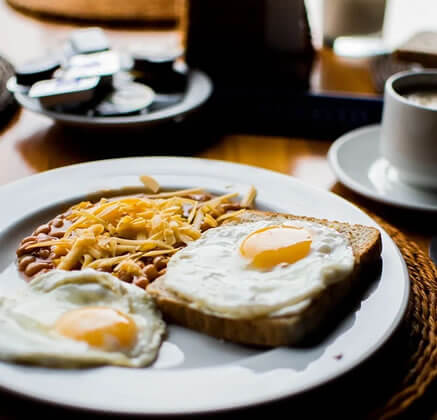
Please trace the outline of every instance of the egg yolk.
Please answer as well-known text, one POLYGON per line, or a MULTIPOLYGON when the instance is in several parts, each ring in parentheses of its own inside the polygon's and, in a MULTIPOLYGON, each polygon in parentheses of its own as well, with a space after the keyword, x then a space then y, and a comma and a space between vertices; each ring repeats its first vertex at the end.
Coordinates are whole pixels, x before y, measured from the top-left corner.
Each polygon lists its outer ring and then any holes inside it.
POLYGON ((253 267, 260 269, 269 269, 281 263, 286 263, 291 264, 305 257, 309 253, 312 241, 310 233, 304 229, 296 227, 283 225, 279 226, 276 225, 263 228, 249 234, 243 241, 240 247, 240 252, 242 256, 250 260, 253 267))
POLYGON ((55 325, 55 330, 60 334, 71 339, 84 342, 93 347, 106 351, 116 351, 127 350, 133 347, 137 339, 137 326, 131 317, 115 309, 107 307, 86 307, 67 312, 58 319, 55 325))

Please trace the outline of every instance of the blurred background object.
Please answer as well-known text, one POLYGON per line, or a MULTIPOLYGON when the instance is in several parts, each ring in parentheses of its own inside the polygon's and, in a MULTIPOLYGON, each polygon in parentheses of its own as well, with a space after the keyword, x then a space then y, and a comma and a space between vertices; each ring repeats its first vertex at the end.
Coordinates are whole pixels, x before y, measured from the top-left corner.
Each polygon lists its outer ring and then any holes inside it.
POLYGON ((305 0, 307 8, 312 35, 316 48, 332 45, 339 36, 364 36, 380 35, 386 52, 391 52, 416 34, 420 32, 437 30, 437 23, 435 19, 437 11, 437 2, 433 0, 418 0, 413 2, 409 0, 305 0))
POLYGON ((214 92, 211 102, 211 125, 223 127, 227 130, 280 132, 284 130, 297 130, 307 116, 306 99, 302 97, 309 89, 315 54, 308 22, 304 0, 191 0, 187 3, 188 9, 186 16, 186 60, 189 67, 202 69, 211 77, 214 84, 214 92))
POLYGON ((346 66, 350 65, 359 67, 365 65, 369 65, 371 80, 376 94, 382 94, 385 82, 391 75, 397 72, 437 66, 437 52, 436 45, 437 24, 434 17, 437 12, 437 3, 433 0, 419 0, 414 3, 408 0, 305 0, 314 44, 319 51, 330 50, 339 62, 346 66))
POLYGON ((324 0, 322 4, 323 16, 323 32, 325 45, 333 45, 337 37, 348 35, 360 35, 379 34, 382 30, 386 5, 386 0, 324 0))
POLYGON ((323 46, 332 47, 336 54, 347 57, 361 57, 373 55, 385 52, 386 49, 382 37, 382 33, 387 0, 306 0, 308 7, 311 11, 312 18, 314 21, 314 26, 319 26, 320 36, 320 41, 323 46))
POLYGON ((382 33, 384 18, 386 7, 386 0, 325 0, 323 9, 324 23, 324 41, 327 46, 331 44, 336 54, 344 56, 353 57, 369 56, 376 55, 386 52, 386 48, 382 38, 382 33))
POLYGON ((394 53, 396 57, 400 60, 408 62, 418 63, 426 67, 437 67, 437 32, 429 31, 423 31, 415 34, 404 43, 398 46, 394 53))
POLYGON ((302 90, 308 89, 314 53, 305 7, 304 0, 190 0, 188 7, 188 21, 186 45, 186 59, 189 66, 206 71, 218 86, 225 88, 244 88, 258 89, 275 86, 285 89, 292 88, 302 90))
POLYGON ((16 102, 12 94, 8 90, 6 85, 9 78, 14 74, 14 70, 12 65, 4 58, 0 56, 0 126, 5 125, 10 119, 13 115, 16 108, 16 102))
POLYGON ((114 0, 64 0, 60 1, 54 0, 7 0, 10 4, 19 9, 38 14, 49 16, 77 19, 99 21, 157 21, 161 22, 174 23, 178 21, 180 16, 184 0, 130 0, 126 1, 114 0))

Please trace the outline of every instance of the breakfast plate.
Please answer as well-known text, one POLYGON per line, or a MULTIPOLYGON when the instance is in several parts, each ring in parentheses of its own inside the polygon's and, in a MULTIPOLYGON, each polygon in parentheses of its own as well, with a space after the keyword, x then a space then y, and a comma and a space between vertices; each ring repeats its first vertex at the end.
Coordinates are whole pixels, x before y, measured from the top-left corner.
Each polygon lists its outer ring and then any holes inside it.
POLYGON ((140 188, 139 175, 152 175, 164 188, 175 189, 200 186, 216 194, 237 191, 243 193, 251 184, 257 188, 256 208, 374 226, 381 230, 383 244, 381 273, 368 288, 357 308, 353 310, 320 342, 309 347, 264 349, 243 346, 215 339, 175 325, 169 325, 169 333, 154 364, 148 368, 134 369, 115 367, 101 367, 76 370, 57 369, 0 363, 0 387, 28 397, 65 406, 122 414, 170 415, 175 414, 210 413, 222 410, 247 407, 295 395, 310 390, 351 370, 377 351, 389 338, 399 324, 405 312, 409 291, 409 280, 405 264, 397 247, 386 233, 369 217, 353 205, 333 194, 313 187, 291 177, 262 169, 218 161, 190 158, 155 157, 117 159, 75 165, 46 172, 0 187, 0 200, 9 204, 0 209, 0 293, 7 294, 22 284, 15 263, 15 251, 21 240, 35 228, 75 203, 96 195, 140 188))
POLYGON ((379 146, 381 130, 380 125, 372 125, 354 130, 342 136, 333 143, 329 151, 328 157, 332 168, 341 183, 356 192, 371 199, 387 204, 408 209, 426 211, 437 211, 437 193, 434 191, 416 188, 401 181, 396 170, 379 154, 379 146))

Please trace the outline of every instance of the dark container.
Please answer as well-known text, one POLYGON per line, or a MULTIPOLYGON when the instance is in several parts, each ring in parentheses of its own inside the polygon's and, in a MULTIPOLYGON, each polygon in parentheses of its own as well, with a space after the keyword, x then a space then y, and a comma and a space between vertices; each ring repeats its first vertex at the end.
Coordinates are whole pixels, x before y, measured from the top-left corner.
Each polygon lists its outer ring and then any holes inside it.
POLYGON ((187 8, 186 60, 189 67, 202 69, 211 76, 216 87, 263 88, 267 87, 303 90, 308 88, 314 53, 309 29, 304 0, 189 0, 187 8))

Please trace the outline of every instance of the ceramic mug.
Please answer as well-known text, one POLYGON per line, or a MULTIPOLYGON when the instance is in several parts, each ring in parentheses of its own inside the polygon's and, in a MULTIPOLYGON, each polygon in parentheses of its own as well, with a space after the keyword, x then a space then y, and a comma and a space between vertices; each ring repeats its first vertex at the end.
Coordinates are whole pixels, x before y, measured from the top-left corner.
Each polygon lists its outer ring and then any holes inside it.
POLYGON ((397 171, 400 180, 414 186, 429 189, 437 189, 437 71, 430 70, 397 73, 388 79, 385 85, 384 102, 380 148, 381 154, 397 171), (411 100, 412 94, 417 99, 411 100))

